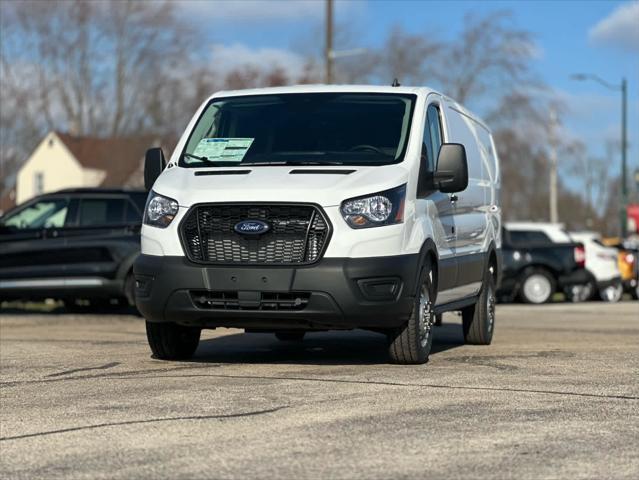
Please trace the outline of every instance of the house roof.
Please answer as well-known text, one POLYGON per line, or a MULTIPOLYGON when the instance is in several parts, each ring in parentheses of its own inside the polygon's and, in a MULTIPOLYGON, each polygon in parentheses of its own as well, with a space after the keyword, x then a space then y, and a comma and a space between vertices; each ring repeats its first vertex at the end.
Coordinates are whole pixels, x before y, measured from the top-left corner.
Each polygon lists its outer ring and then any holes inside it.
POLYGON ((140 168, 141 162, 147 149, 154 146, 174 147, 175 142, 152 135, 146 135, 133 137, 107 138, 80 136, 74 136, 66 133, 54 132, 83 167, 105 171, 106 175, 100 186, 107 187, 116 187, 124 185, 131 176, 140 168))

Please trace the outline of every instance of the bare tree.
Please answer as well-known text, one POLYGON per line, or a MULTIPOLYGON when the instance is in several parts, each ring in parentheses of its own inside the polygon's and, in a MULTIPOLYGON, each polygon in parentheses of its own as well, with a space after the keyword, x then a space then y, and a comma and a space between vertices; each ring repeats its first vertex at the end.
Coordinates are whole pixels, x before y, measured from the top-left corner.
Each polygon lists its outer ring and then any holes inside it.
POLYGON ((188 31, 173 14, 171 2, 138 2, 130 0, 92 2, 83 0, 41 2, 37 1, 14 2, 3 7, 3 31, 1 56, 3 66, 2 91, 10 96, 27 96, 31 107, 24 114, 38 117, 32 121, 40 130, 62 128, 80 134, 115 136, 154 128, 146 116, 145 105, 155 94, 149 87, 156 86, 169 75, 168 71, 180 60, 189 39, 188 31))
POLYGON ((395 77, 405 84, 418 85, 436 78, 436 71, 441 61, 440 55, 443 44, 433 41, 430 37, 406 32, 398 24, 392 28, 387 37, 384 47, 377 55, 376 61, 377 65, 376 71, 382 81, 390 84, 395 77))
POLYGON ((453 42, 447 45, 442 59, 441 68, 437 69, 441 83, 446 86, 446 92, 461 103, 467 103, 470 98, 475 99, 487 93, 494 94, 504 90, 508 91, 516 87, 520 89, 523 84, 530 84, 534 82, 530 70, 530 61, 535 57, 535 47, 530 33, 516 28, 511 23, 511 15, 507 12, 499 12, 483 16, 469 15, 465 17, 463 31, 453 42))

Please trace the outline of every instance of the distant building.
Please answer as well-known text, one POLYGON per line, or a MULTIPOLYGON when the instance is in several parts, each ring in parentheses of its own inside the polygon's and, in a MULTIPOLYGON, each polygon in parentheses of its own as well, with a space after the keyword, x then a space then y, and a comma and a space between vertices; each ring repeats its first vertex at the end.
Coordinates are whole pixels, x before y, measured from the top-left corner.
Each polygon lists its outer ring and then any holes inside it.
POLYGON ((173 142, 160 140, 157 136, 141 136, 125 138, 106 138, 75 136, 54 131, 47 134, 18 172, 16 180, 15 202, 19 204, 37 195, 65 188, 80 187, 120 187, 124 186, 139 187, 143 185, 143 167, 144 155, 147 149, 154 146, 162 146, 168 156, 174 146, 173 142))

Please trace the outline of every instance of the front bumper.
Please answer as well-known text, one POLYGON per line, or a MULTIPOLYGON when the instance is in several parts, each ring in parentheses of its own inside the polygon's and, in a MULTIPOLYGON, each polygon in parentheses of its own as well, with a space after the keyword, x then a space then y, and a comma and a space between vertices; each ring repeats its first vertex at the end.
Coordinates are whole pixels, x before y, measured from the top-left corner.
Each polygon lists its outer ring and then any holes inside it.
POLYGON ((140 255, 133 266, 136 279, 136 305, 147 321, 168 322, 206 327, 230 327, 252 329, 274 329, 383 328, 399 326, 407 320, 412 310, 417 279, 419 255, 408 255, 367 258, 324 258, 311 266, 203 266, 188 261, 185 257, 140 255), (280 297, 291 303, 278 303, 280 297), (203 301, 214 297, 214 302, 203 301))

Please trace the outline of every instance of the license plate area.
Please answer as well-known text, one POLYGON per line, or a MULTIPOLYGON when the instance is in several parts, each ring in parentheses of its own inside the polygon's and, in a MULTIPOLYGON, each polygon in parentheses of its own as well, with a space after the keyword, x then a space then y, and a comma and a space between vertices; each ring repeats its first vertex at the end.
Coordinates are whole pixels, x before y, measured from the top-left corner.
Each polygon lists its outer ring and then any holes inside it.
POLYGON ((281 269, 277 268, 269 269, 253 269, 247 268, 243 269, 233 268, 203 268, 204 282, 207 290, 228 291, 247 291, 286 292, 291 290, 295 273, 295 269, 281 269))

